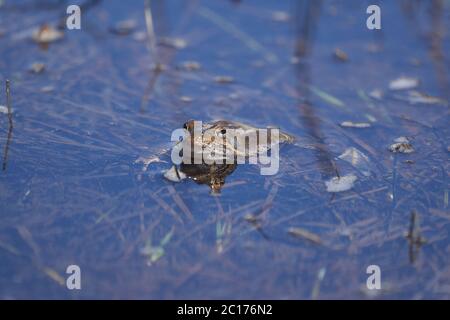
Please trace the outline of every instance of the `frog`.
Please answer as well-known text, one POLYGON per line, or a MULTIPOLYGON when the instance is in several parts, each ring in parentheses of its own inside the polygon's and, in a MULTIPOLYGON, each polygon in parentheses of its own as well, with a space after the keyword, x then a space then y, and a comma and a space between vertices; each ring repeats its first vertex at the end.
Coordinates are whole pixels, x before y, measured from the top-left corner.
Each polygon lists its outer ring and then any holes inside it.
MULTIPOLYGON (((235 121, 227 120, 217 120, 210 122, 202 123, 201 132, 201 136, 194 136, 194 130, 195 120, 188 120, 183 126, 187 133, 188 144, 190 141, 194 147, 197 146, 197 152, 201 152, 204 159, 210 161, 199 163, 191 163, 181 162, 178 171, 199 184, 204 184, 208 185, 214 194, 219 194, 225 183, 225 179, 234 172, 238 164, 235 161, 223 161, 228 159, 229 155, 232 155, 234 160, 236 155, 247 159, 268 151, 276 144, 293 143, 295 140, 293 136, 284 132, 279 132, 278 136, 274 138, 269 134, 267 135, 268 139, 263 143, 259 142, 255 148, 244 148, 241 151, 232 140, 227 139, 227 133, 233 130, 238 134, 247 135, 250 133, 258 133, 259 129, 250 125, 235 121), (208 150, 217 150, 212 157, 211 153, 208 150), (216 152, 219 148, 223 152, 216 152)), ((196 151, 194 150, 192 157, 196 151)))
MULTIPOLYGON (((242 135, 245 139, 245 135, 253 133, 258 133, 262 130, 251 125, 236 121, 230 120, 215 120, 207 122, 201 122, 201 128, 196 128, 200 133, 200 135, 194 135, 196 121, 190 120, 183 124, 184 134, 182 140, 191 144, 192 150, 190 161, 184 161, 190 157, 184 159, 177 164, 173 164, 171 168, 164 171, 164 177, 168 180, 174 182, 180 182, 185 179, 189 179, 199 184, 205 185, 209 186, 212 194, 220 194, 222 188, 225 184, 226 178, 234 172, 239 164, 234 157, 239 156, 247 160, 260 154, 269 152, 275 145, 286 144, 294 144, 295 139, 293 135, 278 131, 278 135, 267 134, 267 139, 261 139, 261 135, 259 139, 266 142, 258 141, 256 148, 244 148, 241 150, 227 138, 227 134, 231 131, 235 130, 237 136, 242 135), (193 161, 196 152, 202 156, 200 163, 193 161), (217 151, 211 156, 211 149, 217 151), (234 158, 227 158, 232 154, 234 158), (220 149, 223 152, 216 152, 220 149)), ((162 160, 162 156, 172 152, 175 146, 183 141, 177 141, 171 148, 167 147, 162 148, 157 154, 153 154, 149 157, 139 157, 136 161, 144 164, 143 171, 146 171, 149 165, 158 162, 168 162, 162 160)), ((267 129, 277 129, 272 126, 267 129)))

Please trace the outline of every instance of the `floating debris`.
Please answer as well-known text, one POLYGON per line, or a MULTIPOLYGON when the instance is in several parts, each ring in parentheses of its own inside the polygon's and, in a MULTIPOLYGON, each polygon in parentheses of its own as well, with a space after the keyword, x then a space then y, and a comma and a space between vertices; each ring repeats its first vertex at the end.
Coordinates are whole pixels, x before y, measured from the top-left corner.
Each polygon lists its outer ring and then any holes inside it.
POLYGON ((45 69, 45 65, 44 63, 34 62, 30 67, 30 72, 38 74, 43 72, 45 69))
POLYGON ((419 81, 417 78, 407 77, 401 77, 391 81, 389 85, 389 89, 394 90, 407 90, 415 88, 419 85, 419 81))
POLYGON ((400 137, 395 139, 393 144, 389 147, 389 151, 393 152, 394 153, 410 153, 414 152, 414 149, 411 144, 407 137, 400 137))
POLYGON ((183 49, 187 47, 187 41, 181 38, 169 38, 165 37, 167 38, 161 38, 159 41, 160 44, 165 46, 180 50, 181 49, 183 49))
POLYGON ((136 28, 137 24, 136 21, 130 19, 128 20, 124 20, 117 23, 117 24, 110 28, 110 32, 117 35, 124 36, 133 33, 136 28))
POLYGON ((336 48, 333 53, 334 58, 342 62, 344 62, 348 61, 348 57, 347 53, 342 50, 343 49, 336 48))
POLYGON ((143 166, 142 171, 147 171, 148 168, 150 164, 158 162, 163 162, 158 156, 144 157, 141 156, 136 159, 134 163, 143 163, 143 166))
POLYGON ((190 97, 188 96, 182 96, 180 97, 180 101, 181 101, 185 103, 190 103, 194 100, 190 97))
POLYGON ((176 166, 172 166, 170 170, 165 171, 164 176, 167 180, 174 182, 179 182, 187 177, 186 176, 183 172, 182 172, 178 170, 176 166))
POLYGON ((8 108, 6 106, 0 105, 0 113, 6 114, 10 113, 8 111, 8 108))
POLYGON ((215 82, 222 84, 229 84, 234 82, 234 78, 230 76, 216 76, 214 79, 215 82))
POLYGON ((200 69, 201 67, 200 63, 199 63, 195 61, 187 61, 182 64, 182 68, 189 71, 196 71, 200 69))
POLYGON ((287 12, 281 11, 274 11, 272 14, 272 20, 278 22, 286 22, 290 20, 290 16, 287 12))
POLYGON ((447 101, 438 97, 431 96, 424 93, 419 92, 414 90, 412 91, 408 91, 407 95, 405 96, 398 96, 395 98, 409 102, 411 104, 434 104, 447 105, 448 103, 447 101))
POLYGON ((330 192, 334 193, 346 191, 352 189, 357 178, 355 175, 351 174, 348 175, 340 177, 334 177, 328 181, 325 182, 326 188, 327 186, 327 191, 330 192))
POLYGON ((317 235, 313 233, 302 228, 294 227, 292 227, 288 229, 288 233, 293 237, 305 239, 316 244, 321 244, 323 243, 321 238, 317 235))
POLYGON ((36 42, 40 44, 46 44, 57 41, 63 38, 64 34, 64 33, 58 30, 53 27, 46 24, 44 24, 33 32, 32 37, 32 39, 36 42))
POLYGON ((365 176, 369 176, 370 174, 370 165, 369 158, 363 153, 357 149, 353 147, 348 147, 342 154, 338 156, 338 159, 340 159, 349 163, 354 167, 362 172, 365 176))
POLYGON ((40 89, 40 91, 44 93, 48 93, 53 92, 55 88, 53 86, 49 85, 50 86, 45 86, 40 89))
POLYGON ((369 94, 370 97, 377 100, 382 100, 384 96, 384 92, 382 90, 378 89, 373 89, 375 90, 372 90, 369 94))
POLYGON ((339 126, 344 127, 361 128, 366 128, 371 127, 371 124, 369 123, 363 122, 359 122, 345 121, 339 124, 341 125, 339 126))

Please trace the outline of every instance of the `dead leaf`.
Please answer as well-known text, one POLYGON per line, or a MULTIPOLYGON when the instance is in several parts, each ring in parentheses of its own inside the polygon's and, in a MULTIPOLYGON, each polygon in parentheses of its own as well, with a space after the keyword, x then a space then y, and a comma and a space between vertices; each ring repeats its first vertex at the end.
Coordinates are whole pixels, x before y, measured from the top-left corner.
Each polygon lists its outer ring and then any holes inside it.
POLYGON ((419 80, 416 78, 402 76, 396 79, 391 81, 389 85, 389 89, 394 90, 406 90, 416 88, 419 84, 419 80))
POLYGON ((395 139, 393 144, 389 147, 389 151, 393 152, 394 153, 410 153, 414 152, 414 149, 409 141, 406 137, 400 137, 395 139))
POLYGON ((330 192, 334 193, 346 191, 351 189, 354 185, 354 183, 357 179, 356 175, 350 174, 345 176, 339 177, 334 177, 328 181, 325 182, 326 188, 327 186, 327 191, 330 192))
POLYGON ((345 121, 340 124, 341 128, 342 127, 363 128, 367 128, 372 126, 371 125, 370 123, 363 122, 359 122, 345 121))
POLYGON ((32 39, 36 42, 40 44, 46 44, 57 41, 63 38, 64 34, 64 33, 58 30, 53 27, 46 24, 45 24, 33 32, 32 37, 32 39))

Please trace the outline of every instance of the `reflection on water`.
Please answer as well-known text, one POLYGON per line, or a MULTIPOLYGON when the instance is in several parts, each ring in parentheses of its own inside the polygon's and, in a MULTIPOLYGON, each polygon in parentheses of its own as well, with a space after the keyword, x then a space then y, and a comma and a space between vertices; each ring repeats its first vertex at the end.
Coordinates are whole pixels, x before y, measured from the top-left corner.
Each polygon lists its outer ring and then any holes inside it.
MULTIPOLYGON (((137 1, 133 4, 122 1, 84 1, 82 30, 64 31, 64 38, 43 48, 31 41, 31 32, 45 23, 64 27, 65 7, 61 1, 5 1, 0 8, 0 81, 10 80, 10 99, 13 112, 0 112, 0 141, 4 168, 0 176, 0 298, 390 298, 450 298, 450 260, 448 198, 449 38, 450 5, 445 1, 378 1, 382 11, 382 29, 377 31, 366 29, 366 6, 360 1, 177 1, 137 1), (244 122, 256 127, 276 126, 296 137, 296 144, 282 146, 279 173, 263 177, 254 165, 239 165, 227 177, 219 196, 211 196, 209 187, 189 181, 177 184, 164 179, 162 172, 170 167, 170 133, 191 118, 206 121, 222 119, 244 122), (74 263, 82 269, 82 291, 70 291, 65 288, 65 268, 74 263), (382 273, 382 290, 375 293, 365 290, 367 265, 379 265, 382 273), (326 182, 335 177, 356 176, 350 191, 327 193, 326 182), (389 152, 389 145, 404 136, 412 146, 413 153, 389 152), (397 91, 389 89, 391 80, 414 79, 412 88, 397 91), (133 21, 135 26, 124 35, 110 31, 122 21, 133 21), (148 14, 150 9, 154 31, 154 49, 148 39, 148 14), (28 71, 33 63, 44 63, 46 69, 38 74, 28 71), (368 124, 361 127, 341 126, 342 122, 368 124), (364 168, 357 167, 364 158, 364 168)), ((0 104, 8 107, 7 94, 0 90, 0 104)))

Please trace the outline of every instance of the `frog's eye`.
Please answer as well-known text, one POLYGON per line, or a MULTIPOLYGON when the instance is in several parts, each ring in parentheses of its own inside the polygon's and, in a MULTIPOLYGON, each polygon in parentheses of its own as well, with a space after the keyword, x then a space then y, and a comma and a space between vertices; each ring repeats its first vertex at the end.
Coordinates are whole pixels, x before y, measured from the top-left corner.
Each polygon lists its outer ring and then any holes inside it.
POLYGON ((183 128, 187 130, 189 130, 193 129, 195 121, 194 120, 190 120, 188 121, 183 124, 183 128))
POLYGON ((226 129, 221 129, 220 132, 223 136, 224 135, 226 134, 226 129))

